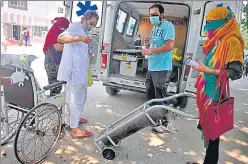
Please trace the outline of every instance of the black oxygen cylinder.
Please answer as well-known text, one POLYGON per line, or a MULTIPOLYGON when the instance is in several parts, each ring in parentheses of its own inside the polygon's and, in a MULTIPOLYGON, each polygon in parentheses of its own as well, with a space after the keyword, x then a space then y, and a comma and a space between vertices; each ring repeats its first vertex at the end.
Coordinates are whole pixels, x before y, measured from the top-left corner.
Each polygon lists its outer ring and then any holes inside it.
MULTIPOLYGON (((140 113, 126 121, 120 125, 110 130, 109 131, 106 135, 110 137, 116 144, 123 139, 139 131, 148 126, 152 126, 153 125, 145 114, 144 112, 140 112, 140 113)), ((162 119, 163 119, 167 112, 166 110, 162 109, 155 108, 148 111, 148 113, 152 119, 156 122, 157 122, 162 119)), ((103 138, 102 140, 104 144, 108 146, 112 146, 112 145, 107 138, 103 138)))

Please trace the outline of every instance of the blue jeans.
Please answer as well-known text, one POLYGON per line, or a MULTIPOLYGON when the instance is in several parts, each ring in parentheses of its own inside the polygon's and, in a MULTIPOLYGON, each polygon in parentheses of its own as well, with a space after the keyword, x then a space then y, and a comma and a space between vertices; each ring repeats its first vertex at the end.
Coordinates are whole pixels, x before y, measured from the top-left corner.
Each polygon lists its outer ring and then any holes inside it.
POLYGON ((25 37, 25 44, 26 46, 30 46, 30 38, 29 37, 25 37))
MULTIPOLYGON (((57 51, 54 47, 53 45, 49 47, 49 48, 45 53, 45 59, 44 63, 45 69, 47 73, 48 79, 49 84, 53 84, 53 83, 57 82, 57 75, 60 62, 62 54, 62 51, 57 51)), ((58 86, 60 87, 56 87, 50 90, 50 95, 52 96, 60 93, 62 89, 62 86, 58 86)))

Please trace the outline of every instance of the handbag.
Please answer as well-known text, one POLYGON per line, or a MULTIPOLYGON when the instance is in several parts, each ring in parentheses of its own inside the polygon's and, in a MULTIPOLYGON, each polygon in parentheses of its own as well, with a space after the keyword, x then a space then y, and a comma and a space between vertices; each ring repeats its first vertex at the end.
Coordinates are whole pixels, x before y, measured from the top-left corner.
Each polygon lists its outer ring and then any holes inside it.
POLYGON ((233 129, 234 127, 234 97, 230 97, 230 93, 229 80, 227 79, 228 73, 225 69, 223 72, 222 70, 218 78, 214 96, 216 92, 218 87, 221 83, 222 83, 220 91, 219 101, 217 102, 212 102, 207 108, 204 113, 202 117, 202 123, 203 133, 206 139, 209 140, 214 140, 216 139, 225 133, 233 129), (227 90, 227 98, 222 98, 224 91, 226 92, 227 90))

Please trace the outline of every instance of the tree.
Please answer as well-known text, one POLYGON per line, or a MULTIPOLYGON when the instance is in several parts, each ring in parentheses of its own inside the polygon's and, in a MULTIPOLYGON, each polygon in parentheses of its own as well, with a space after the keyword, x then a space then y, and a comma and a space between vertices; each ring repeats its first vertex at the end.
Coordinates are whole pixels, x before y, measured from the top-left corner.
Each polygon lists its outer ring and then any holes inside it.
POLYGON ((244 4, 243 8, 243 12, 244 18, 241 22, 242 33, 245 43, 245 50, 248 51, 248 4, 244 4))
POLYGON ((242 35, 245 43, 245 51, 248 51, 248 35, 246 31, 242 31, 242 35))

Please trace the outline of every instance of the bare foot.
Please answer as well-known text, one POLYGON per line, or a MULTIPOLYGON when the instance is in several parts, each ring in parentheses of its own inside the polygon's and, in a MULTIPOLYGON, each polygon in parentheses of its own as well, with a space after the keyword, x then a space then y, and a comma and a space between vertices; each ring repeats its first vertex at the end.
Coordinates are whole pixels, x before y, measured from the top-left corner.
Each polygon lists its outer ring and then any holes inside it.
POLYGON ((80 139, 90 137, 92 136, 92 133, 88 131, 79 129, 80 128, 72 128, 71 135, 72 138, 75 139, 80 139))

